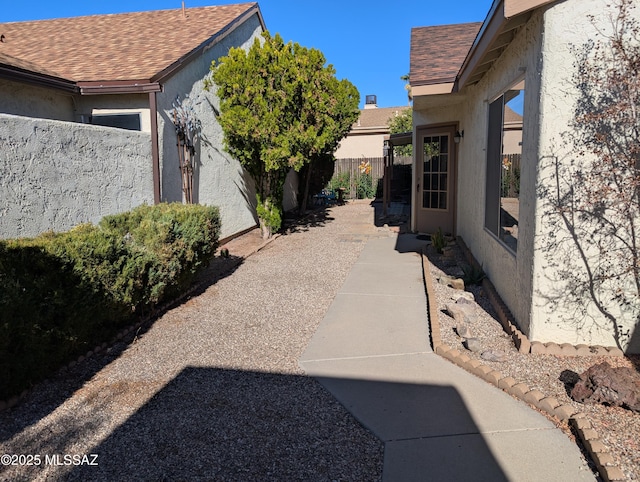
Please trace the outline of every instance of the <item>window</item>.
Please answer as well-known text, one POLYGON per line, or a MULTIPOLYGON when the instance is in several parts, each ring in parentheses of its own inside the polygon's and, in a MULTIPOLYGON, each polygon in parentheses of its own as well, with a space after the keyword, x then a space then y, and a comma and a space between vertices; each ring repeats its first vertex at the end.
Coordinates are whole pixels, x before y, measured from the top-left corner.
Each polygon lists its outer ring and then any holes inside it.
POLYGON ((134 114, 95 114, 91 116, 91 124, 124 129, 141 131, 141 121, 139 112, 134 114))
POLYGON ((512 86, 489 105, 489 120, 487 154, 486 189, 485 208, 485 227, 496 236, 508 247, 517 252, 519 213, 520 168, 522 145, 525 82, 521 80, 512 86))
POLYGON ((428 209, 447 210, 449 160, 448 143, 448 136, 444 135, 441 136, 428 136, 424 137, 423 162, 423 187, 422 194, 423 200, 422 207, 428 209))

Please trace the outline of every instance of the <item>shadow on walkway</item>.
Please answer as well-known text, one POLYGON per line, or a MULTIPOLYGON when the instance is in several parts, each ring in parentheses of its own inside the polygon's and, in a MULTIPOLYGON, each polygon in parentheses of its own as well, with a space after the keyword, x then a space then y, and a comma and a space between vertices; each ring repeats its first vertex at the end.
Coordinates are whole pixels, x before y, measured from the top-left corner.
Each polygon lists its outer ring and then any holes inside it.
MULTIPOLYGON (((381 473, 381 444, 373 442, 366 452, 351 442, 351 433, 364 430, 313 378, 256 372, 190 367, 184 370, 96 448, 92 452, 98 455, 98 466, 78 466, 68 475, 71 480, 121 480, 124 475, 151 480, 367 480, 379 480, 381 473)), ((481 436, 456 389, 452 387, 329 378, 323 378, 320 383, 334 387, 349 386, 349 390, 377 400, 376 410, 362 415, 362 422, 383 434, 388 441, 412 425, 417 435, 427 430, 433 433, 459 434, 462 438, 452 437, 443 451, 442 439, 420 457, 434 459, 433 480, 443 480, 444 469, 448 480, 507 480, 481 436), (431 400, 428 407, 419 407, 430 415, 418 423, 409 416, 403 421, 400 414, 408 407, 397 404, 399 393, 403 402, 431 400), (385 412, 394 413, 393 422, 401 421, 400 426, 385 422, 385 412)), ((81 427, 69 427, 69 440, 92 428, 89 420, 81 427)), ((400 464, 404 453, 400 451, 394 457, 400 464)), ((405 455, 411 459, 416 456, 408 451, 405 455)))

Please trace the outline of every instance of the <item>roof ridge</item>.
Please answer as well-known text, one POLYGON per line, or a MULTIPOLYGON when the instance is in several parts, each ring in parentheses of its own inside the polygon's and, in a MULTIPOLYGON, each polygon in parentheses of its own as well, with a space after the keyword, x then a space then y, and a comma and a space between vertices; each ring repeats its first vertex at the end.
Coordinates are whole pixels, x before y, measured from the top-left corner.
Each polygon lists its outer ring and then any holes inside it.
MULTIPOLYGON (((13 21, 5 22, 0 22, 0 28, 4 25, 10 25, 34 23, 39 23, 61 21, 82 19, 100 17, 110 17, 132 15, 153 13, 170 12, 176 11, 180 12, 183 8, 179 7, 177 8, 170 8, 151 10, 146 10, 127 12, 82 15, 66 17, 59 17, 43 19, 13 21)), ((196 10, 215 9, 230 7, 236 7, 244 5, 253 5, 259 2, 238 2, 238 3, 219 5, 213 5, 193 7, 184 7, 187 12, 196 10)))

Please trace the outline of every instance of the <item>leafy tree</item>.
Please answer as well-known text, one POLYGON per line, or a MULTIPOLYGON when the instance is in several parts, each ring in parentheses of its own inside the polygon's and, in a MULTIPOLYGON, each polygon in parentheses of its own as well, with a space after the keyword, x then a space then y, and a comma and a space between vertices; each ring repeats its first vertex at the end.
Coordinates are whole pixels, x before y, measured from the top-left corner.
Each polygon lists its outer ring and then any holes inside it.
POLYGON ((306 165, 302 208, 304 210, 314 167, 333 162, 333 154, 340 140, 346 135, 358 116, 359 92, 349 81, 336 79, 334 66, 326 64, 325 56, 318 50, 306 48, 291 42, 285 44, 279 35, 272 37, 265 31, 262 41, 257 38, 248 52, 241 48, 232 48, 227 56, 211 67, 212 75, 205 87, 216 90, 220 100, 219 120, 225 135, 225 145, 228 152, 237 158, 255 180, 259 202, 263 204, 257 213, 269 212, 267 227, 267 235, 279 229, 282 209, 283 186, 285 178, 291 168, 299 172, 306 165))
MULTIPOLYGON (((410 132, 413 130, 413 126, 412 109, 405 109, 396 116, 391 118, 389 124, 390 134, 410 132)), ((395 155, 405 156, 409 157, 412 156, 412 145, 398 146, 394 147, 394 151, 395 155)))
POLYGON ((585 321, 591 319, 597 326, 610 326, 620 349, 635 344, 636 351, 640 346, 638 328, 640 324, 640 108, 640 25, 632 16, 633 0, 620 0, 615 3, 617 9, 613 33, 575 49, 576 58, 573 82, 578 92, 571 130, 563 134, 563 144, 571 148, 571 152, 562 158, 551 156, 551 176, 538 190, 539 196, 547 202, 547 218, 551 228, 544 250, 567 289, 558 294, 560 301, 570 300, 577 309, 569 316, 579 329, 586 328, 585 321), (598 314, 597 319, 585 299, 590 299, 598 314))

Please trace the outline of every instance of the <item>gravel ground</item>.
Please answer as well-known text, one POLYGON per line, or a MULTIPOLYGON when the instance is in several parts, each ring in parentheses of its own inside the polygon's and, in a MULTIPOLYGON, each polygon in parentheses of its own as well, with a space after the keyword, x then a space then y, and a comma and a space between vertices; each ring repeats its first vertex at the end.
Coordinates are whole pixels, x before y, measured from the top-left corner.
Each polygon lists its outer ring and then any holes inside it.
MULTIPOLYGON (((465 263, 462 253, 456 248, 454 266, 445 266, 443 259, 432 251, 427 254, 432 264, 430 268, 437 299, 442 342, 451 347, 465 352, 470 358, 478 360, 501 373, 540 391, 547 396, 555 397, 562 404, 572 404, 577 410, 586 414, 603 443, 608 447, 615 460, 616 464, 630 481, 640 481, 640 414, 622 408, 605 406, 598 404, 583 404, 572 400, 568 394, 567 386, 562 380, 572 373, 581 374, 591 366, 604 361, 613 366, 634 366, 640 371, 640 357, 607 357, 603 356, 581 357, 564 357, 560 356, 518 353, 510 337, 505 333, 497 319, 495 311, 479 286, 471 286, 466 289, 475 295, 477 319, 471 327, 471 334, 480 340, 483 350, 498 350, 506 354, 506 360, 502 362, 490 362, 482 359, 480 354, 466 350, 462 343, 463 339, 458 336, 453 318, 446 313, 445 305, 457 297, 456 290, 435 281, 444 274, 460 276, 459 267, 465 263)), ((552 420, 573 439, 575 439, 568 425, 557 420, 552 420)))
POLYGON ((38 385, 16 408, 0 413, 0 454, 16 454, 16 465, 0 466, 0 480, 368 480, 380 480, 382 471, 383 444, 355 420, 339 403, 312 378, 305 377, 297 361, 362 249, 369 233, 376 235, 370 203, 352 203, 332 209, 303 225, 297 225, 237 266, 242 240, 229 243, 230 259, 216 261, 203 280, 206 284, 198 293, 100 355, 93 356, 38 385), (230 271, 220 277, 221 267, 230 271))

